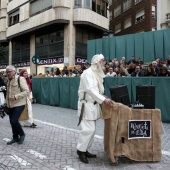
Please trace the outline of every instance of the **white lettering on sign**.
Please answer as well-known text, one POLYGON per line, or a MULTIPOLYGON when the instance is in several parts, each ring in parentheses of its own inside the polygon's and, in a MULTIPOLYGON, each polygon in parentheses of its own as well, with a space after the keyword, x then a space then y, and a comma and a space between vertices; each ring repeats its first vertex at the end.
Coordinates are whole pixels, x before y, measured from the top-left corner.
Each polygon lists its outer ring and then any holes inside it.
POLYGON ((76 58, 76 63, 87 63, 87 59, 80 58, 76 58))

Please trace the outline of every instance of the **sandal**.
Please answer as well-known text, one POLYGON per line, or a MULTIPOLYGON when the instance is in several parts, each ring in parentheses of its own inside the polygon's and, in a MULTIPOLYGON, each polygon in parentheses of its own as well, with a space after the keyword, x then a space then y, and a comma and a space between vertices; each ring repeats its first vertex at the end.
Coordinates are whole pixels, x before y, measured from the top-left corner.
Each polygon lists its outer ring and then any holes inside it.
POLYGON ((35 128, 37 125, 33 123, 32 124, 30 127, 35 128))

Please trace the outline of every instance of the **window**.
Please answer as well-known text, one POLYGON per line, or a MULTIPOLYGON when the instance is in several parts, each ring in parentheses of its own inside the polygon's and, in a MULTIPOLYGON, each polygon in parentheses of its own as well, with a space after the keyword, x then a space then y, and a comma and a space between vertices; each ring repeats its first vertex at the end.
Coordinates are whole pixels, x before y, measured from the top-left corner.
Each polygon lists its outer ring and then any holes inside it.
POLYGON ((166 15, 166 19, 169 20, 170 20, 170 13, 167 13, 166 15))
POLYGON ((136 24, 142 22, 145 18, 145 13, 143 9, 142 11, 141 11, 137 13, 136 14, 136 24))
POLYGON ((135 4, 137 4, 143 0, 135 0, 135 4))
POLYGON ((117 6, 114 10, 114 18, 120 15, 121 13, 121 5, 117 6))
POLYGON ((0 60, 0 68, 4 68, 2 67, 5 66, 4 69, 8 63, 9 59, 9 43, 4 42, 6 43, 1 43, 1 45, 4 49, 5 51, 5 55, 3 59, 1 57, 0 60))
POLYGON ((125 29, 131 26, 132 25, 131 18, 130 16, 129 18, 125 19, 124 24, 124 29, 125 29))
POLYGON ((132 0, 124 0, 123 5, 123 11, 125 11, 131 8, 132 4, 132 0))
POLYGON ((101 1, 97 1, 97 13, 100 14, 102 13, 100 13, 101 11, 101 1))
POLYGON ((109 6, 113 5, 112 4, 112 0, 109 0, 109 6))
POLYGON ((78 8, 82 7, 82 0, 75 0, 74 4, 75 2, 75 7, 80 7, 78 8))
POLYGON ((107 4, 105 0, 92 0, 92 11, 96 12, 101 15, 107 17, 107 6, 108 2, 107 4))
POLYGON ((113 20, 112 19, 112 11, 110 11, 109 14, 109 21, 113 20))
POLYGON ((37 55, 41 57, 39 58, 51 58, 61 56, 65 55, 64 54, 64 31, 62 30, 55 31, 53 30, 49 30, 49 33, 36 35, 36 50, 35 50, 37 55))
POLYGON ((37 0, 30 3, 30 15, 32 16, 40 13, 51 8, 52 8, 52 0, 37 0))
POLYGON ((152 18, 156 18, 156 7, 154 6, 152 6, 152 18))
POLYGON ((121 23, 120 23, 116 25, 115 26, 115 34, 121 31, 121 23))
POLYGON ((76 56, 79 57, 87 58, 87 41, 90 40, 98 38, 101 38, 102 36, 102 34, 100 35, 101 34, 96 31, 92 30, 88 29, 90 30, 82 29, 81 27, 81 29, 77 27, 76 30, 76 56))
POLYGON ((25 61, 29 61, 30 59, 30 37, 28 36, 26 37, 21 37, 15 40, 13 40, 12 45, 12 63, 22 62, 25 61))
POLYGON ((50 39, 49 43, 52 44, 50 43, 55 43, 59 41, 63 41, 64 39, 64 35, 63 31, 59 31, 51 33, 50 34, 50 39))
POLYGON ((15 24, 19 23, 19 10, 18 10, 10 14, 9 15, 9 26, 11 26, 15 24))
POLYGON ((91 0, 84 0, 84 7, 90 9, 91 9, 91 0))

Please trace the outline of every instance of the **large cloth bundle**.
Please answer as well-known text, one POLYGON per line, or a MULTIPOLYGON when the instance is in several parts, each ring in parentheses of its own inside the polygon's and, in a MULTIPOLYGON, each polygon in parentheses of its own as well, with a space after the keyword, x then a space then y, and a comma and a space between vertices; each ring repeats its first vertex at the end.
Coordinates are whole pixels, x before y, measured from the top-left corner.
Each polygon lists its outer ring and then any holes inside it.
POLYGON ((160 161, 161 159, 161 134, 162 130, 161 117, 161 113, 159 109, 133 109, 119 103, 115 103, 112 107, 106 106, 104 103, 102 106, 103 116, 105 124, 104 131, 104 149, 108 158, 114 163, 116 162, 116 157, 123 155, 129 158, 130 159, 137 161, 160 161), (151 138, 148 138, 128 139, 128 124, 129 120, 151 120, 151 138), (122 139, 123 137, 124 141, 122 143, 122 139))
POLYGON ((20 117, 19 120, 21 124, 22 125, 26 125, 30 126, 33 122, 32 109, 32 105, 30 100, 27 96, 27 104, 26 104, 24 109, 23 112, 22 112, 20 117))

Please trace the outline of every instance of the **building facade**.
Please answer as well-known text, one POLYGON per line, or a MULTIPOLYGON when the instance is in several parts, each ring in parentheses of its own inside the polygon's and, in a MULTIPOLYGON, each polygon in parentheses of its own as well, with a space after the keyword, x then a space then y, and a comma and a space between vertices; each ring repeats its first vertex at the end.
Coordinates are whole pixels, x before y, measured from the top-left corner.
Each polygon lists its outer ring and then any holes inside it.
POLYGON ((0 61, 1 69, 5 68, 5 65, 11 64, 17 67, 19 72, 22 69, 27 69, 28 72, 35 73, 36 69, 36 65, 32 61, 32 57, 35 56, 39 59, 38 73, 43 73, 47 70, 53 67, 57 67, 61 68, 65 65, 72 66, 78 62, 84 61, 87 57, 87 40, 101 38, 104 31, 107 31, 109 27, 109 21, 107 15, 107 2, 100 0, 30 0, 0 0, 0 43, 5 46, 7 50, 7 54, 8 61, 0 61))
POLYGON ((170 13, 170 1, 168 0, 116 0, 110 0, 109 7, 110 15, 109 20, 110 18, 110 29, 112 29, 115 35, 120 35, 136 33, 143 32, 152 31, 169 28, 168 24, 164 24, 162 23, 166 23, 168 13, 170 13))

